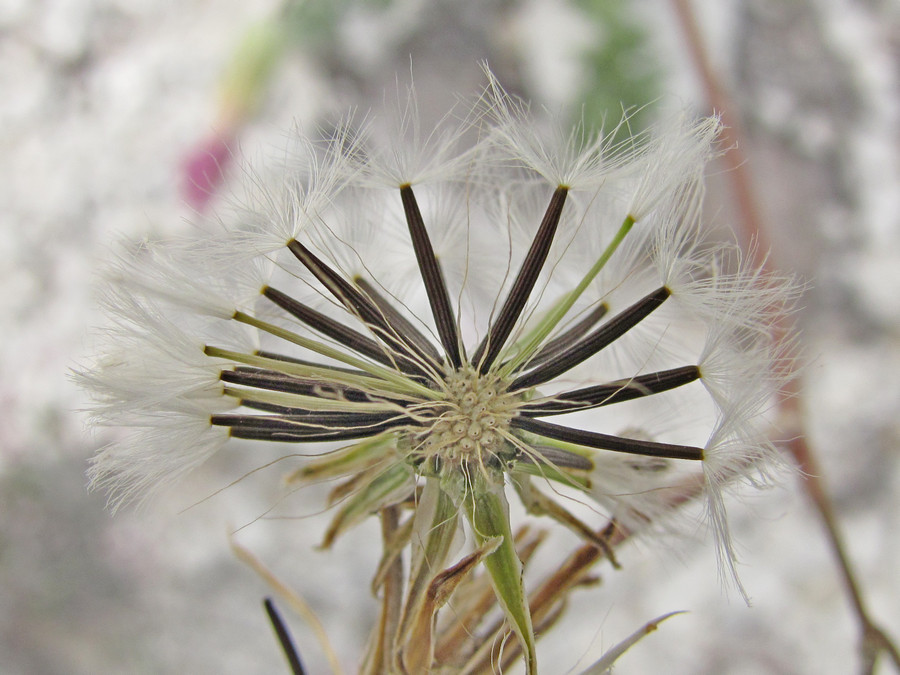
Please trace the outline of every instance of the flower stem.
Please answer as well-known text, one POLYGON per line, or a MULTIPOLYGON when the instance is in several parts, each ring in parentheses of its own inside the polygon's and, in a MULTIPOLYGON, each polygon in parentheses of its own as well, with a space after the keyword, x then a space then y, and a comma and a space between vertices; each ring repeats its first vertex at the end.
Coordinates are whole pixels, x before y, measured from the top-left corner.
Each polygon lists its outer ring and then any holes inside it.
POLYGON ((501 374, 506 376, 515 371, 532 356, 550 333, 559 323, 588 286, 607 263, 637 221, 630 215, 625 218, 616 234, 596 262, 575 288, 563 297, 525 338, 520 346, 516 348, 516 353, 503 367, 501 374))
POLYGON ((509 521, 508 504, 501 484, 493 486, 486 485, 479 473, 473 479, 472 493, 464 497, 464 507, 479 546, 494 537, 502 538, 499 547, 484 560, 484 565, 490 575, 496 596, 514 633, 524 647, 524 655, 527 675, 537 675, 537 665, 535 639, 528 600, 524 590, 522 575, 522 564, 517 555, 509 521))

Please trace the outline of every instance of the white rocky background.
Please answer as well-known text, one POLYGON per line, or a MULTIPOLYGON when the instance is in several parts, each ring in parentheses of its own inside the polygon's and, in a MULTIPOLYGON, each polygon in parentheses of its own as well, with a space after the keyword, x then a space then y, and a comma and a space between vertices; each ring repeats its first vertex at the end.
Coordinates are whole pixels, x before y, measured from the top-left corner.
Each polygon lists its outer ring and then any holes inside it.
MULTIPOLYGON (((231 531, 313 604, 352 673, 375 608, 367 584, 378 554, 377 527, 362 527, 328 552, 314 550, 323 528, 320 493, 290 496, 294 520, 257 520, 280 496, 277 466, 205 500, 236 477, 278 455, 229 451, 148 512, 107 515, 102 496, 85 492, 86 459, 111 436, 84 434, 83 397, 66 375, 90 349, 90 327, 98 323, 94 273, 120 241, 178 234, 193 226, 178 189, 183 158, 212 131, 221 113, 216 87, 246 29, 278 12, 278 3, 188 0, 0 0, 0 609, 0 673, 286 673, 260 603, 267 587, 228 550, 231 531)), ((800 320, 805 343, 804 410, 871 613, 895 636, 900 636, 900 182, 900 13, 895 3, 870 0, 731 1, 695 2, 715 63, 744 115, 748 161, 772 231, 774 262, 810 281, 800 320)), ((603 585, 578 594, 557 637, 540 647, 546 673, 575 672, 642 623, 669 611, 685 609, 623 658, 617 673, 856 673, 858 631, 820 525, 796 479, 787 478, 782 486, 729 506, 752 608, 721 589, 710 545, 644 541, 622 550, 623 572, 601 567, 603 585)), ((349 105, 373 106, 412 61, 425 113, 436 115, 453 101, 453 92, 472 93, 481 81, 477 61, 486 58, 512 88, 551 107, 575 103, 584 74, 578 51, 612 38, 574 3, 551 1, 463 3, 389 0, 373 4, 334 3, 329 33, 306 33, 285 55, 239 144, 251 154, 267 154, 293 120, 313 125, 349 105)), ((702 97, 668 2, 648 0, 631 4, 663 67, 660 101, 702 110, 702 97)), ((311 674, 328 672, 321 652, 304 623, 284 610, 311 674)), ((728 193, 713 191, 720 220, 729 221, 728 193)))

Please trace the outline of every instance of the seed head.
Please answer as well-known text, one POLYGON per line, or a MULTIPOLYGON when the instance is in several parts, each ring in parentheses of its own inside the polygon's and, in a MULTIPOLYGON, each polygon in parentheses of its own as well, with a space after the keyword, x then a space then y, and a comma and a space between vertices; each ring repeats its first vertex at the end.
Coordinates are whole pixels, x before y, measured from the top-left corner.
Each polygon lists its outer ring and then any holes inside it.
POLYGON ((153 493, 218 450, 229 439, 307 444, 339 443, 337 450, 301 466, 290 480, 346 478, 326 545, 374 512, 395 523, 397 510, 416 503, 415 528, 398 528, 392 551, 419 532, 402 615, 382 644, 386 670, 437 666, 434 615, 460 581, 481 563, 531 672, 536 671, 535 637, 505 492, 512 485, 529 511, 551 517, 597 546, 605 546, 596 524, 583 523, 540 486, 554 483, 573 489, 605 511, 608 527, 633 531, 669 515, 664 495, 701 480, 725 567, 734 568, 721 493, 743 477, 765 475, 775 453, 758 430, 769 399, 789 372, 790 342, 773 336, 770 327, 795 295, 789 281, 765 277, 727 247, 705 245, 700 220, 703 166, 712 155, 718 121, 678 119, 616 151, 599 134, 543 132, 524 104, 507 95, 491 75, 486 91, 465 123, 424 134, 413 103, 406 104, 399 134, 415 147, 389 151, 347 124, 323 148, 301 142, 307 158, 290 165, 276 181, 257 177, 234 222, 217 235, 188 244, 159 245, 116 263, 108 306, 117 325, 97 363, 77 376, 97 400, 97 419, 133 428, 94 458, 92 484, 109 490, 113 506, 153 493), (470 527, 474 550, 449 570, 453 536, 461 517, 470 527), (479 126, 476 146, 459 150, 470 126, 479 126))

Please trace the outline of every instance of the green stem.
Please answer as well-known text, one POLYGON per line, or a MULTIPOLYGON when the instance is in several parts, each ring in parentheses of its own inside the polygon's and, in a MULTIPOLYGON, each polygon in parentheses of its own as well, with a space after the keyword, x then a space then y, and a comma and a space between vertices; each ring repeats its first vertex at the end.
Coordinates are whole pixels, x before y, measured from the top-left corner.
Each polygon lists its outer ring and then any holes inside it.
POLYGON ((630 214, 624 220, 615 236, 592 267, 575 288, 563 297, 539 323, 522 340, 514 346, 515 354, 504 366, 501 371, 501 375, 507 376, 529 359, 540 346, 549 334, 559 323, 588 286, 607 263, 637 221, 630 214))
POLYGON ((488 485, 487 480, 476 471, 471 486, 472 492, 463 499, 467 517, 472 527, 476 541, 480 545, 493 538, 500 537, 502 541, 498 549, 486 557, 483 563, 491 578, 497 600, 504 611, 508 621, 523 647, 527 675, 537 675, 536 645, 530 610, 522 579, 523 568, 516 552, 508 514, 508 506, 502 482, 495 485, 488 485))

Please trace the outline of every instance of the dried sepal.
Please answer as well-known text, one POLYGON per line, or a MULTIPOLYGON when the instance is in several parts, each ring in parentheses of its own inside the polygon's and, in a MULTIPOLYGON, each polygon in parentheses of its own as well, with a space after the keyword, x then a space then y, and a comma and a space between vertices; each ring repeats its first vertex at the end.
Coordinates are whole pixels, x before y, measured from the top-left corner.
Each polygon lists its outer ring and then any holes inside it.
MULTIPOLYGON (((395 566, 395 562, 399 560, 410 543, 414 526, 414 517, 409 517, 398 524, 393 524, 388 532, 384 523, 382 527, 383 531, 382 555, 371 583, 371 588, 373 595, 377 595, 380 589, 385 583, 385 579, 395 566)), ((403 508, 399 504, 383 510, 381 515, 383 520, 385 512, 403 508)))
POLYGON ((579 675, 608 675, 616 661, 628 650, 649 634, 657 629, 660 623, 673 616, 684 613, 683 611, 675 611, 660 616, 647 623, 622 641, 618 643, 607 651, 602 658, 583 671, 579 675))
POLYGON ((513 484, 520 499, 530 515, 549 517, 564 526, 585 541, 593 544, 604 551, 605 555, 615 569, 621 568, 607 540, 570 512, 553 499, 533 486, 529 476, 514 476, 513 484))
MULTIPOLYGON (((480 643, 474 638, 479 627, 497 605, 497 600, 488 574, 483 573, 476 576, 471 576, 466 579, 466 583, 459 587, 454 595, 452 615, 441 626, 436 652, 436 662, 446 667, 459 669, 479 647, 480 643)), ((524 568, 535 552, 547 537, 547 531, 542 529, 534 531, 523 525, 515 534, 516 552, 524 568)))
POLYGON ((357 474, 364 472, 381 463, 394 451, 394 440, 391 434, 383 434, 331 452, 311 460, 285 478, 285 483, 291 486, 357 474))
POLYGON ((404 464, 395 464, 379 471, 366 483, 358 488, 354 486, 355 492, 344 501, 327 529, 320 547, 324 549, 329 548, 340 534, 356 525, 370 515, 378 512, 382 509, 401 500, 413 489, 412 474, 411 468, 404 464))
POLYGON ((457 587, 466 580, 476 567, 492 556, 503 544, 503 538, 499 536, 485 538, 476 549, 457 563, 434 576, 428 586, 414 619, 410 622, 402 653, 402 660, 405 670, 410 673, 428 672, 434 659, 434 629, 437 612, 448 600, 457 587))
MULTIPOLYGON (((441 489, 439 479, 435 477, 426 480, 421 500, 414 516, 418 530, 412 538, 412 559, 407 589, 407 595, 396 640, 397 646, 410 645, 410 634, 414 626, 422 621, 423 613, 428 613, 425 607, 427 591, 436 574, 443 569, 451 552, 458 528, 458 510, 450 496, 441 489)), ((429 622, 433 615, 428 614, 429 622)))
MULTIPOLYGON (((385 554, 377 576, 379 580, 375 588, 380 588, 382 592, 381 610, 378 622, 370 635, 365 656, 360 666, 360 675, 378 675, 391 672, 394 666, 393 638, 396 634, 402 606, 404 575, 404 566, 402 557, 385 554)), ((383 543, 386 549, 391 549, 402 536, 399 530, 399 506, 390 506, 383 509, 380 513, 383 543)))

